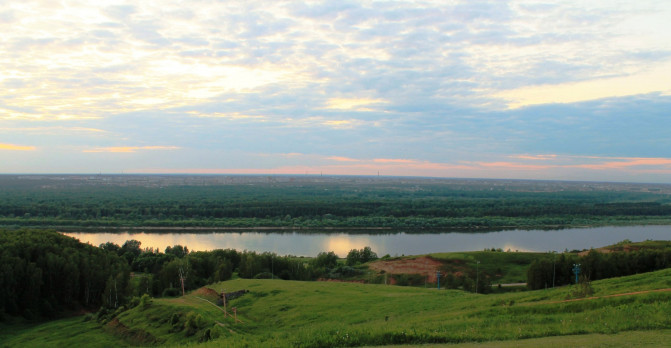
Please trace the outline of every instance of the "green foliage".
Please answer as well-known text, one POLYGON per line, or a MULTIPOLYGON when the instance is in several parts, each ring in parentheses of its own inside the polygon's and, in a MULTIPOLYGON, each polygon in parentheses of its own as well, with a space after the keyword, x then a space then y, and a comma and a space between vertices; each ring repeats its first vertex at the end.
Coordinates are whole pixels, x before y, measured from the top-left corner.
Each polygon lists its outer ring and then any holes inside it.
POLYGON ((146 309, 151 305, 152 301, 151 297, 147 294, 144 294, 140 299, 139 303, 139 307, 142 309, 146 309))
POLYGON ((572 271, 573 264, 581 264, 581 274, 590 280, 597 280, 648 272, 671 267, 671 243, 655 243, 645 242, 643 243, 628 243, 626 251, 622 248, 623 244, 619 243, 609 252, 605 253, 595 250, 591 250, 584 256, 566 253, 532 262, 527 272, 527 282, 530 289, 539 289, 552 286, 554 277, 554 282, 556 286, 575 283, 572 271))
POLYGON ((353 266, 359 264, 364 263, 375 260, 378 258, 376 253, 372 251, 372 249, 368 246, 367 246, 360 250, 354 249, 350 250, 346 258, 346 262, 348 266, 353 266))
POLYGON ((96 322, 68 322, 69 326, 54 326, 40 330, 24 330, 4 344, 26 346, 55 335, 60 339, 51 339, 49 346, 64 346, 94 332, 101 337, 97 341, 106 342, 123 337, 124 341, 116 346, 136 345, 147 346, 150 338, 164 346, 188 346, 202 342, 201 347, 288 346, 302 347, 408 345, 459 343, 475 343, 498 346, 504 341, 510 346, 537 346, 540 342, 529 338, 552 337, 557 346, 562 346, 569 342, 584 342, 579 345, 593 346, 606 337, 619 337, 618 333, 640 334, 666 330, 653 341, 665 345, 671 324, 668 314, 671 309, 671 292, 653 292, 621 296, 610 296, 622 293, 670 288, 671 269, 650 273, 592 282, 593 295, 600 298, 565 302, 566 288, 482 296, 459 291, 390 286, 341 283, 240 279, 209 285, 218 292, 224 289, 251 289, 249 294, 231 301, 229 307, 237 307, 240 324, 229 317, 224 318, 221 310, 193 295, 172 299, 154 299, 154 303, 144 311, 138 307, 116 312, 114 319, 107 322, 104 331, 89 326, 78 330, 79 325, 92 325, 96 322), (576 335, 599 334, 586 341, 576 341, 576 335), (63 330, 71 335, 53 332, 47 330, 63 330))
POLYGON ((42 316, 53 317, 66 310, 82 307, 96 308, 101 305, 110 305, 116 308, 125 303, 130 298, 129 285, 129 268, 124 260, 114 253, 82 243, 76 240, 53 231, 23 230, 0 230, 0 313, 4 312, 13 315, 21 315, 35 320, 42 316))
POLYGON ((179 296, 181 295, 181 291, 180 289, 171 287, 172 288, 165 288, 162 293, 162 297, 174 297, 179 296))
MULTIPOLYGON (((160 187, 93 185, 64 181, 56 185, 48 179, 43 180, 3 176, 0 180, 0 225, 46 226, 157 226, 256 227, 260 226, 289 227, 385 227, 421 229, 444 228, 491 228, 531 226, 564 226, 594 224, 670 223, 671 199, 667 194, 593 188, 587 191, 581 186, 568 183, 544 184, 539 188, 535 182, 520 183, 502 182, 495 185, 488 181, 453 181, 416 180, 409 182, 382 180, 363 183, 335 180, 328 182, 295 184, 288 182, 251 185, 172 186, 160 187)), ((138 253, 132 244, 123 252, 129 260, 138 253)), ((181 258, 186 253, 182 250, 174 255, 181 258)))
POLYGON ((201 314, 198 314, 192 311, 187 313, 185 322, 184 323, 185 334, 187 337, 196 334, 199 330, 205 326, 205 322, 201 314))

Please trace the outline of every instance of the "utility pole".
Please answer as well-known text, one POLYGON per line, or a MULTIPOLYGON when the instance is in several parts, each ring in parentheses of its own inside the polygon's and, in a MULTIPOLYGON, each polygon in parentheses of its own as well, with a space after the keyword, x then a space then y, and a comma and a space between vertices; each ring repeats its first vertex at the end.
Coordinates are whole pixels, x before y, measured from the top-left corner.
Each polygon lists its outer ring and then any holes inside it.
POLYGON ((480 261, 476 260, 476 287, 475 291, 476 295, 478 293, 479 279, 479 265, 480 261))
POLYGON ((578 284, 578 276, 580 272, 581 269, 580 268, 581 264, 574 264, 573 267, 574 265, 573 269, 572 269, 575 274, 575 283, 578 284))

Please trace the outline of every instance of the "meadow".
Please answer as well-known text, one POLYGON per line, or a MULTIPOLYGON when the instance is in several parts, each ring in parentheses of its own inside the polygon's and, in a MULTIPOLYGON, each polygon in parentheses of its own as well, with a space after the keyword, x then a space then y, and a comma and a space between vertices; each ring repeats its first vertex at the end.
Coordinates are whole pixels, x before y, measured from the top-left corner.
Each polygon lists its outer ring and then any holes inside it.
POLYGON ((590 346, 609 341, 614 346, 624 346, 628 341, 641 345, 657 346, 667 338, 671 328, 671 268, 659 271, 592 282, 592 294, 585 298, 580 285, 543 290, 484 295, 455 290, 352 283, 306 282, 260 279, 237 279, 212 284, 181 297, 143 300, 113 312, 68 318, 35 326, 8 325, 1 328, 0 335, 5 346, 61 346, 88 341, 87 346, 140 345, 219 347, 274 347, 285 346, 304 347, 439 344, 494 343, 500 346, 534 344, 541 342, 558 345, 574 342, 590 346), (236 307, 238 321, 213 304, 217 298, 217 293, 241 290, 249 290, 244 296, 230 301, 227 306, 229 314, 236 307))

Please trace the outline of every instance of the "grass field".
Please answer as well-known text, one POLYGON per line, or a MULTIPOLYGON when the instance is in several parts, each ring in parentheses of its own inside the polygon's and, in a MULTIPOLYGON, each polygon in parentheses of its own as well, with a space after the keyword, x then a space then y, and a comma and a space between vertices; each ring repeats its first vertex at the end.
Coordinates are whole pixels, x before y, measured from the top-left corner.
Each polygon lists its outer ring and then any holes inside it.
POLYGON ((3 346, 70 346, 76 344, 88 346, 149 345, 176 346, 184 345, 245 347, 271 346, 276 347, 364 346, 418 344, 486 343, 496 346, 551 345, 592 346, 618 346, 665 343, 671 328, 671 291, 659 291, 620 296, 611 295, 671 288, 671 269, 632 276, 593 282, 594 298, 565 302, 576 287, 501 294, 480 295, 457 291, 366 284, 238 279, 209 285, 215 292, 245 289, 250 293, 229 302, 229 309, 236 306, 239 323, 214 304, 217 295, 204 289, 174 299, 156 299, 109 317, 102 324, 79 317, 51 322, 35 326, 8 326, 0 330, 3 346))

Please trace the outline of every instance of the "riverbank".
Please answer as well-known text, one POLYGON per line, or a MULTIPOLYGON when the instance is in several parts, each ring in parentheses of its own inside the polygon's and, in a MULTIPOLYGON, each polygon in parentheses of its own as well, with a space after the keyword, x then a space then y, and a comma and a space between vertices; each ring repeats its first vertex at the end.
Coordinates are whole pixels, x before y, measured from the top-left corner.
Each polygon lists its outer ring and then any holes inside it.
POLYGON ((142 221, 64 221, 37 219, 0 218, 0 228, 33 228, 52 229, 64 232, 133 232, 160 233, 185 231, 192 232, 249 232, 253 231, 278 232, 286 231, 302 233, 331 233, 335 231, 346 231, 350 233, 368 233, 376 231, 387 233, 402 232, 409 233, 478 232, 487 232, 520 229, 552 230, 574 228, 589 228, 611 226, 634 226, 671 225, 671 216, 642 217, 638 216, 619 216, 606 219, 574 219, 570 222, 568 217, 566 223, 534 223, 528 219, 515 220, 510 218, 490 217, 476 220, 472 218, 438 219, 433 218, 419 219, 409 219, 387 218, 376 226, 364 224, 354 225, 345 221, 328 225, 306 221, 299 221, 294 224, 273 224, 274 220, 252 219, 227 221, 223 220, 194 220, 174 222, 142 221))

